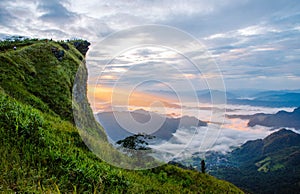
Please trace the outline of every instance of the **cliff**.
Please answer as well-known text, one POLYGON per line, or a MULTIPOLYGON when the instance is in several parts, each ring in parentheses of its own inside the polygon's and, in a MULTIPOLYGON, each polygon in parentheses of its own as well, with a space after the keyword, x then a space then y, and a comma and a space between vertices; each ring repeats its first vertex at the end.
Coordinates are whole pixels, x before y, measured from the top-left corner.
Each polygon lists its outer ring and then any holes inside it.
POLYGON ((113 151, 107 142, 104 131, 100 125, 95 122, 88 122, 94 119, 93 115, 86 98, 86 88, 87 70, 84 62, 85 54, 88 50, 89 42, 80 40, 65 42, 57 42, 48 40, 27 39, 20 41, 2 41, 0 45, 0 145, 0 192, 67 193, 93 193, 201 193, 205 192, 222 193, 242 193, 239 189, 229 183, 195 171, 181 169, 171 165, 165 165, 151 170, 133 171, 126 170, 111 166, 94 155, 82 141, 92 137, 84 134, 80 137, 77 127, 87 127, 86 131, 98 140, 103 139, 100 143, 89 139, 93 144, 98 145, 104 152, 105 157, 111 157, 116 160, 120 157, 126 157, 113 151), (80 122, 73 119, 81 118, 80 122), (16 50, 12 49, 16 45, 16 50))

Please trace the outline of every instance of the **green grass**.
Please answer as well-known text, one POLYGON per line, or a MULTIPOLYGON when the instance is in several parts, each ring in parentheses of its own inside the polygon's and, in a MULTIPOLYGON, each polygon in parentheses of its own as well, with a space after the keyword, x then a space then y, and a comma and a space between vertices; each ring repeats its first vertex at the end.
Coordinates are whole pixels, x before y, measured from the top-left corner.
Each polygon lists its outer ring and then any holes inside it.
MULTIPOLYGON (((78 67, 86 74, 86 69, 82 61, 85 57, 72 46, 72 42, 67 42, 70 49, 66 50, 62 61, 58 61, 51 51, 52 46, 63 50, 59 42, 39 40, 18 41, 17 50, 10 49, 10 45, 17 44, 6 42, 0 44, 0 136, 0 192, 59 193, 242 193, 239 189, 227 182, 219 180, 211 176, 194 171, 186 170, 170 165, 165 165, 149 170, 129 171, 112 166, 102 161, 91 152, 83 142, 73 121, 72 102, 72 88, 78 67)), ((94 134, 95 139, 83 134, 83 138, 91 138, 89 141, 101 147, 105 156, 115 160, 121 157, 126 161, 126 157, 113 149, 107 142, 104 132, 100 125, 95 122, 86 130, 94 134), (102 142, 96 141, 102 138, 102 142)), ((75 114, 86 114, 88 121, 94 117, 86 99, 80 104, 74 104, 75 114), (82 113, 76 106, 83 106, 87 109, 82 113)), ((86 75, 84 74, 79 79, 86 84, 86 75)))

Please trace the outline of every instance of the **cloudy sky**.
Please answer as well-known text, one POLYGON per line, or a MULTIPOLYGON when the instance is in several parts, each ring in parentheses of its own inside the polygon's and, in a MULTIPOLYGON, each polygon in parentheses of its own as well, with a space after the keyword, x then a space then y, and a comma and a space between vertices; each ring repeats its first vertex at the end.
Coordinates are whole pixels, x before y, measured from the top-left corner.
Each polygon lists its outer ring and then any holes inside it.
MULTIPOLYGON (((0 0, 0 38, 9 35, 23 35, 33 37, 61 39, 76 38, 83 38, 95 43, 100 40, 115 32, 132 27, 147 24, 156 24, 172 26, 190 34, 205 45, 219 66, 224 78, 225 84, 228 89, 244 88, 267 89, 299 89, 300 73, 300 3, 296 0, 217 0, 173 1, 169 0, 161 1, 156 0, 118 1, 91 0, 87 1, 75 0, 0 0)), ((199 79, 189 72, 188 79, 199 79)), ((161 51, 156 49, 156 53, 170 52, 166 50, 161 51)), ((140 68, 135 68, 136 74, 140 68)), ((120 68, 114 70, 121 72, 120 68)), ((148 69, 140 69, 141 72, 148 69)), ((142 55, 147 55, 144 51, 142 55)), ((123 62, 130 63, 130 61, 123 62)))

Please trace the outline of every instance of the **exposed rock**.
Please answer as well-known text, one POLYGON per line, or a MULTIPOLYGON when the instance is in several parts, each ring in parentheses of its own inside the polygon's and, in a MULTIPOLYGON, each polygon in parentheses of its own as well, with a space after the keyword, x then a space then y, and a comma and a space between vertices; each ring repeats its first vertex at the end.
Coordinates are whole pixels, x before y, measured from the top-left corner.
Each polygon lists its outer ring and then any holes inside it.
POLYGON ((52 47, 51 50, 52 52, 59 61, 62 61, 64 56, 64 51, 62 50, 60 50, 56 47, 52 47))
POLYGON ((68 45, 65 43, 60 43, 60 44, 65 50, 69 50, 70 49, 68 45))
POLYGON ((89 42, 85 40, 86 41, 77 40, 79 41, 75 41, 73 44, 76 48, 77 50, 81 52, 81 54, 86 55, 87 52, 89 48, 90 44, 89 42))

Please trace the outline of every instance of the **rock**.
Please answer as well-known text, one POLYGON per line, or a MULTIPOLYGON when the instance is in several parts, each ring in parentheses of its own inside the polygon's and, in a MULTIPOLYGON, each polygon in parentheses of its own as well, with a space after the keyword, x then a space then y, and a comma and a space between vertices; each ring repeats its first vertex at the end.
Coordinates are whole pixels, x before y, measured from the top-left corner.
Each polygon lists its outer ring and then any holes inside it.
POLYGON ((77 42, 76 40, 73 44, 79 52, 85 56, 89 48, 90 44, 89 42, 85 40, 86 41, 82 41, 78 40, 77 42))
POLYGON ((60 50, 56 47, 52 47, 51 50, 52 52, 59 61, 62 61, 64 56, 64 51, 62 50, 60 50))
POLYGON ((66 43, 62 43, 60 44, 65 50, 69 50, 70 48, 69 47, 66 43))
POLYGON ((64 52, 63 50, 59 50, 57 56, 58 60, 61 61, 63 60, 64 52))

